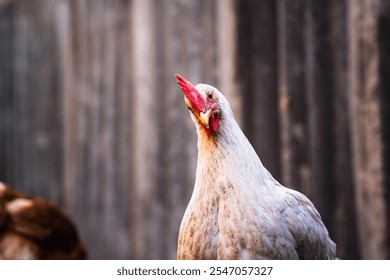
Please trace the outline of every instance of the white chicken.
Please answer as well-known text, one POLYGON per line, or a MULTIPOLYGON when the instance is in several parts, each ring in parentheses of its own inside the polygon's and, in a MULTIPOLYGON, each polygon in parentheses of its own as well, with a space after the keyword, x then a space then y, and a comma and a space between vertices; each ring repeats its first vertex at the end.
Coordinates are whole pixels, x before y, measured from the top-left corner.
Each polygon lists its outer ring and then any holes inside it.
POLYGON ((198 157, 195 184, 191 199, 182 220, 179 233, 177 259, 334 259, 336 255, 336 245, 330 238, 317 210, 306 196, 294 190, 285 187, 275 180, 261 162, 258 156, 234 118, 230 105, 222 93, 212 86, 204 84, 193 85, 178 74, 176 74, 177 81, 183 91, 188 109, 197 129, 198 141, 198 157))

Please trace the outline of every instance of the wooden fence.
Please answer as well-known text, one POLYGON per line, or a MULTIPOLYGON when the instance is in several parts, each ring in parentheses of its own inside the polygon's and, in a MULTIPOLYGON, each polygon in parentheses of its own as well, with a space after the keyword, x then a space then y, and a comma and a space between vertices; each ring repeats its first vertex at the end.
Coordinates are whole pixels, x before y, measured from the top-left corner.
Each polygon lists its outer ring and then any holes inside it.
POLYGON ((74 218, 92 259, 175 259, 178 228, 193 187, 196 165, 196 133, 173 77, 177 71, 196 84, 200 82, 214 84, 227 96, 244 131, 271 173, 285 185, 305 193, 316 205, 338 247, 338 255, 342 258, 384 259, 390 256, 390 128, 386 123, 390 118, 390 7, 387 0, 222 0, 93 0, 2 0, 0 4, 0 179, 31 195, 43 197, 63 207, 74 218))

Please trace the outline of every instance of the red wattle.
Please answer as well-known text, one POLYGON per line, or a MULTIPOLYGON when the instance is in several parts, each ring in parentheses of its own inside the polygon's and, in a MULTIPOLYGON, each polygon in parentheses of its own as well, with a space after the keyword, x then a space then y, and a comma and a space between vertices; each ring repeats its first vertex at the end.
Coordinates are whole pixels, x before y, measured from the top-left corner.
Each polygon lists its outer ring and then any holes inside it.
POLYGON ((210 120, 210 125, 211 129, 215 132, 218 132, 220 119, 217 117, 212 116, 212 118, 210 120))

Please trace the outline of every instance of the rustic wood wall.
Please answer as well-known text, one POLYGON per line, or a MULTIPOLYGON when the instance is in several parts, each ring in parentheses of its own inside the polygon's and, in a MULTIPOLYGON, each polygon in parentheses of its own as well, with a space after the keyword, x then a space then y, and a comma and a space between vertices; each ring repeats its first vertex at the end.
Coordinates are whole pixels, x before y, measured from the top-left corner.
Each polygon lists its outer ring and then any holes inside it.
POLYGON ((390 115, 389 89, 390 49, 390 6, 386 0, 320 0, 213 0, 9 0, 0 2, 0 179, 31 195, 43 197, 63 207, 75 220, 93 259, 175 259, 178 227, 192 191, 196 166, 196 134, 173 76, 177 71, 195 83, 201 82, 216 85, 227 96, 242 127, 268 169, 284 184, 305 193, 316 205, 338 247, 338 255, 342 258, 384 259, 389 257, 390 241, 390 176, 390 131, 386 123, 390 115))

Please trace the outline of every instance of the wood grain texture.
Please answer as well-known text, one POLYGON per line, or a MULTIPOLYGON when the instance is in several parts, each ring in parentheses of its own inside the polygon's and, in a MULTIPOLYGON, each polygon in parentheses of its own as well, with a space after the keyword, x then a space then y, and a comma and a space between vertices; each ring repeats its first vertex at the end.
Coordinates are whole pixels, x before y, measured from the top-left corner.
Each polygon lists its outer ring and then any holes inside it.
POLYGON ((338 247, 339 258, 386 258, 390 249, 389 218, 389 129, 386 125, 390 110, 388 95, 388 40, 390 15, 386 0, 332 1, 206 0, 115 0, 111 1, 65 0, 9 0, 0 3, 0 178, 28 195, 42 197, 66 209, 78 226, 92 258, 133 259, 175 258, 179 224, 193 189, 196 165, 196 136, 175 82, 174 73, 181 73, 196 84, 201 82, 215 85, 226 95, 239 122, 266 166, 283 184, 305 193, 315 204, 338 247))

